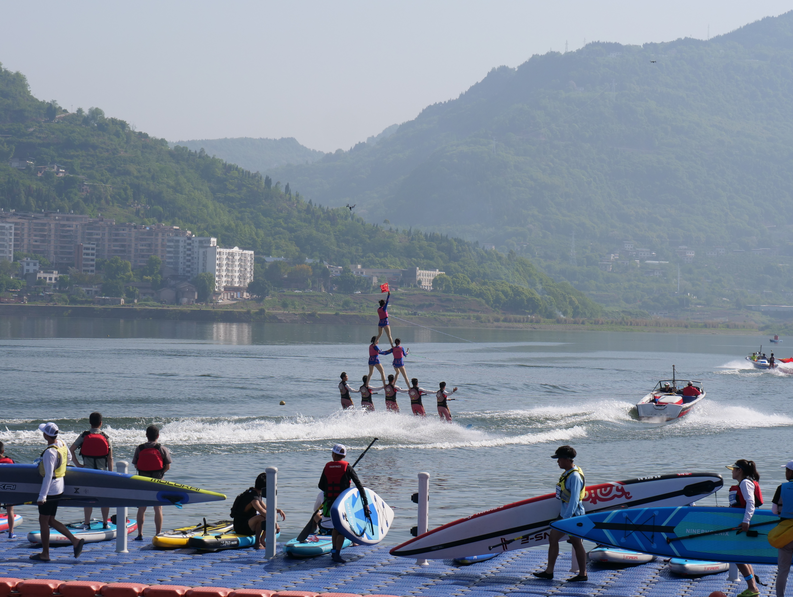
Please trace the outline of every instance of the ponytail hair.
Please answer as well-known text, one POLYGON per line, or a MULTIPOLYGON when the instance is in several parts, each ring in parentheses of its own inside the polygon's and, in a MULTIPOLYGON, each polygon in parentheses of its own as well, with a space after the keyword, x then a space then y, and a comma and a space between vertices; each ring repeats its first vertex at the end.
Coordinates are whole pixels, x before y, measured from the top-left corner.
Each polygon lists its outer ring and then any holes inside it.
POLYGON ((374 344, 377 338, 375 337, 377 336, 372 336, 370 342, 370 344, 374 344))
POLYGON ((734 463, 743 471, 745 477, 755 481, 760 481, 760 476, 756 468, 755 462, 750 460, 740 459, 734 463))

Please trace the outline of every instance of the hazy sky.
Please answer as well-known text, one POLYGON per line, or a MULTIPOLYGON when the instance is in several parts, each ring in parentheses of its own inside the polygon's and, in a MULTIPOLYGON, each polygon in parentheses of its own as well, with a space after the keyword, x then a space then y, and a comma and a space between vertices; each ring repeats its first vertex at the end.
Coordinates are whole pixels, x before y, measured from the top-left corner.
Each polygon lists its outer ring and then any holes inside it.
POLYGON ((305 146, 326 151, 349 147, 393 124, 413 119, 425 106, 454 98, 499 65, 518 66, 535 54, 578 49, 589 41, 614 41, 627 44, 672 40, 681 37, 707 38, 722 34, 766 16, 777 16, 793 7, 789 0, 670 0, 510 0, 288 1, 149 1, 117 2, 73 0, 69 2, 3 2, 0 8, 0 61, 6 69, 25 73, 34 95, 71 109, 97 107, 153 135, 171 140, 235 137, 294 137, 305 146))

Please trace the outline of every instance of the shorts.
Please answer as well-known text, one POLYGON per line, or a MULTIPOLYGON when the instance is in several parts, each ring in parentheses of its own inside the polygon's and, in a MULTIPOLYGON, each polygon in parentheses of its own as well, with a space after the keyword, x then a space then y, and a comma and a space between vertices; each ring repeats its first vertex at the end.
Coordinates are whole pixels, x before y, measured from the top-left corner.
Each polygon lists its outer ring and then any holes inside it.
POLYGON ((354 409, 354 404, 352 400, 347 398, 341 398, 341 404, 344 410, 345 409, 354 409))
POLYGON ((141 476, 156 479, 163 479, 164 475, 164 471, 138 471, 138 475, 141 476))
POLYGON ((55 495, 47 496, 47 501, 43 505, 41 504, 38 505, 38 510, 40 515, 51 516, 55 516, 57 512, 58 507, 58 503, 63 494, 63 493, 55 495))
POLYGON ((380 362, 378 357, 372 357, 374 358, 370 358, 368 362, 368 365, 372 366, 380 364, 380 362))
POLYGON ((394 359, 393 363, 393 367, 396 369, 404 367, 403 358, 398 358, 400 359, 394 359))
POLYGON ((362 401, 361 404, 361 408, 366 411, 373 411, 376 409, 371 401, 362 401))
POLYGON ((425 410, 422 404, 414 403, 416 404, 411 404, 412 411, 414 415, 426 416, 425 410))
POLYGON ((247 536, 256 534, 251 528, 249 524, 249 518, 242 518, 238 517, 233 519, 233 523, 234 533, 247 536))
POLYGON ((379 321, 378 326, 379 327, 385 327, 389 326, 389 323, 387 318, 379 321))
POLYGON ((108 457, 99 457, 83 456, 84 469, 85 468, 97 470, 110 470, 108 467, 108 457))
POLYGON ((400 412, 400 410, 396 400, 386 400, 386 407, 388 411, 396 412, 400 412))

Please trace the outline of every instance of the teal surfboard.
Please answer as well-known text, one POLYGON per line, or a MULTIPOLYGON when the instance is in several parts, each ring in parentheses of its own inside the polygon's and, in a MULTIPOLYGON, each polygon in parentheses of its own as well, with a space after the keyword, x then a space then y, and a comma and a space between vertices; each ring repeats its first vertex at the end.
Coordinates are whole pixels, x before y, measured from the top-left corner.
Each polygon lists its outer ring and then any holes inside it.
POLYGON ((369 488, 364 488, 370 508, 370 516, 365 514, 363 502, 357 488, 351 488, 346 490, 339 495, 330 509, 331 518, 335 529, 355 544, 374 545, 382 541, 390 529, 394 516, 393 510, 381 497, 369 488))
MULTIPOLYGON (((117 526, 109 521, 106 529, 101 520, 92 519, 88 528, 84 528, 83 521, 72 522, 65 525, 73 535, 79 539, 83 539, 87 543, 105 541, 115 539, 117 535, 117 526)), ((68 545, 72 543, 66 536, 52 529, 50 531, 50 545, 68 545)), ((41 536, 40 531, 34 531, 27 534, 27 540, 32 543, 41 544, 41 536)), ((137 523, 135 519, 127 519, 126 530, 128 534, 137 530, 137 523)))
MULTIPOLYGON (((330 553, 332 549, 332 541, 330 535, 309 535, 304 542, 299 541, 295 538, 287 542, 284 546, 284 552, 288 555, 295 558, 308 558, 320 556, 330 553)), ((343 549, 353 546, 351 540, 345 538, 343 545, 343 549)))
POLYGON ((644 508, 609 511, 552 522, 551 527, 568 534, 601 544, 666 557, 706 561, 760 564, 777 564, 777 551, 767 541, 768 532, 780 521, 779 517, 766 510, 755 510, 749 532, 737 533, 744 515, 743 509, 710 507, 679 507, 675 508, 644 508))

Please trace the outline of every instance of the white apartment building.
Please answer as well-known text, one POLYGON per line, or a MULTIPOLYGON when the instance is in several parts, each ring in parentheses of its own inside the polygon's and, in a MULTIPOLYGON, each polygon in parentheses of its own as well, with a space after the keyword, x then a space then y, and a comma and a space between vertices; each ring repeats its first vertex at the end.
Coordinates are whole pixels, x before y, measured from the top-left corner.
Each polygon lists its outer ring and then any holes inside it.
POLYGON ((199 249, 198 265, 199 273, 208 272, 214 274, 216 291, 220 291, 227 287, 246 288, 253 279, 254 267, 254 251, 248 250, 243 250, 238 247, 230 248, 222 248, 214 245, 199 249))
POLYGON ((199 258, 199 250, 217 246, 217 239, 213 237, 198 237, 188 233, 188 236, 175 236, 167 238, 166 255, 165 264, 176 271, 178 275, 185 276, 192 278, 206 270, 200 270, 198 262, 199 258))
POLYGON ((96 274, 96 257, 97 251, 95 243, 80 243, 75 246, 75 253, 74 258, 75 268, 82 273, 87 274, 96 274))
POLYGON ((6 223, 0 222, 0 261, 6 260, 9 261, 13 261, 14 247, 14 223, 6 223))

